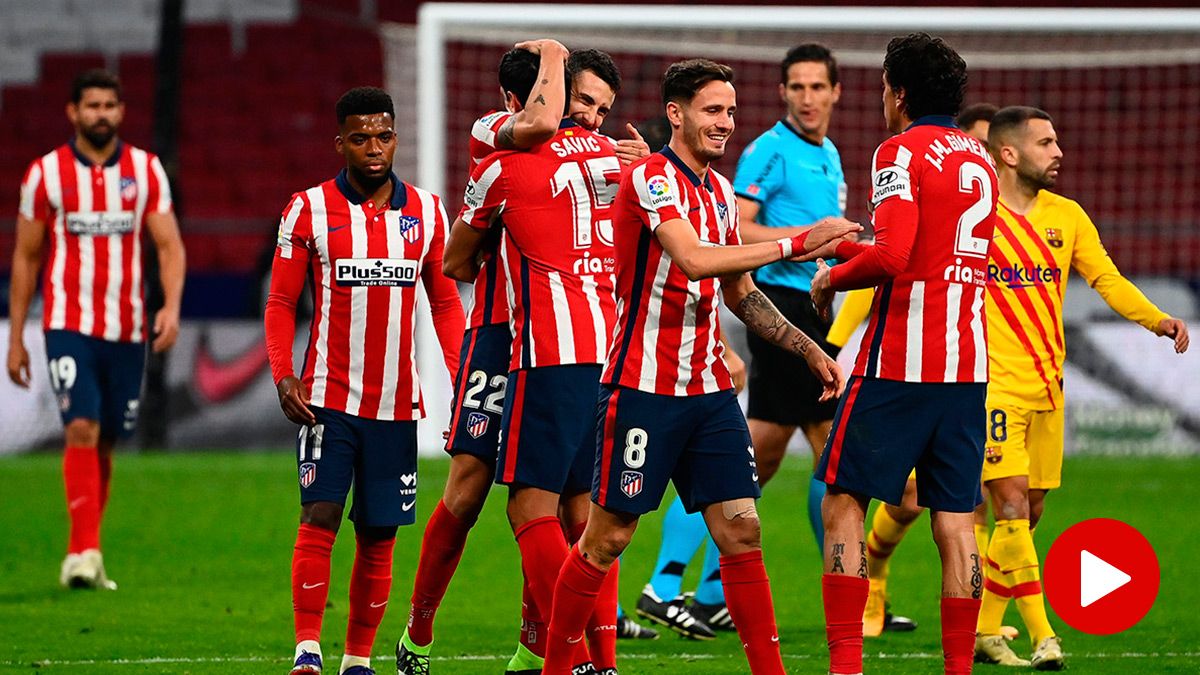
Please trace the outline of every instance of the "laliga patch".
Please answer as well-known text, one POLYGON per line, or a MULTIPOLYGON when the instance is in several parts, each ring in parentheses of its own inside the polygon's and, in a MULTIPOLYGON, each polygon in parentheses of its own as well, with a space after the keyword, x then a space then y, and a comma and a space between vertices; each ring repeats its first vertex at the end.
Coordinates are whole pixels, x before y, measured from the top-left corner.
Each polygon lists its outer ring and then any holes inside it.
POLYGON ((647 183, 647 190, 649 194, 651 205, 656 208, 669 204, 676 204, 676 199, 669 181, 663 176, 653 176, 647 183))
POLYGON ((636 471, 623 471, 621 475, 620 486, 621 491, 629 498, 633 498, 642 492, 644 478, 642 472, 636 471))
POLYGON ((307 462, 300 465, 299 470, 299 482, 302 488, 309 488, 315 481, 317 467, 315 463, 307 462))
POLYGON ((401 215, 399 219, 400 234, 408 243, 413 244, 420 240, 422 236, 421 220, 413 216, 405 216, 401 215))
POLYGON ((487 415, 479 412, 473 412, 469 414, 467 421, 467 431, 472 438, 477 439, 486 433, 489 423, 489 419, 487 415))
POLYGON ((468 183, 464 191, 464 204, 471 209, 480 209, 483 205, 483 195, 484 191, 479 189, 476 179, 472 178, 468 183))
POLYGON ((906 201, 912 201, 910 178, 908 171, 898 166, 891 166, 879 170, 874 173, 872 180, 872 205, 877 206, 886 199, 895 196, 899 196, 906 201))

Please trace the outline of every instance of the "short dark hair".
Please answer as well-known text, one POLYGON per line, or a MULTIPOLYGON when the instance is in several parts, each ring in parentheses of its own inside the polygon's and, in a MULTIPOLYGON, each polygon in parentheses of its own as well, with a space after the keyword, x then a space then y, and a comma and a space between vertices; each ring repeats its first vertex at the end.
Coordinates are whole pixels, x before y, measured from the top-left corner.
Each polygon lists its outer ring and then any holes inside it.
POLYGON ((499 81, 502 89, 506 92, 511 92, 524 106, 536 82, 540 66, 540 56, 528 50, 514 48, 505 53, 501 58, 499 68, 499 81))
POLYGON ((81 101, 84 90, 91 88, 97 88, 111 90, 115 92, 118 101, 122 100, 122 88, 119 78, 114 74, 104 69, 97 68, 83 71, 76 76, 72 82, 71 89, 71 102, 77 104, 81 101))
POLYGON ((611 87, 614 93, 619 92, 621 87, 621 73, 609 53, 594 49, 582 49, 570 53, 567 60, 566 66, 568 78, 572 79, 582 71, 590 71, 611 87))
POLYGON ((924 33, 915 33, 902 37, 895 37, 889 42, 883 66, 889 86, 894 90, 903 90, 905 113, 909 119, 916 120, 927 115, 957 115, 962 105, 968 78, 965 61, 943 40, 924 33))
POLYGON ((965 131, 969 129, 978 122, 982 121, 990 123, 999 109, 995 104, 984 102, 970 105, 963 108, 956 118, 956 123, 959 128, 965 131))
POLYGON ((805 43, 792 48, 787 53, 781 63, 781 69, 780 80, 781 84, 787 84, 789 68, 796 63, 809 62, 817 62, 825 64, 831 86, 838 84, 837 62, 830 49, 821 43, 805 43))
POLYGON ((345 92, 338 100, 335 108, 339 126, 345 123, 346 118, 350 116, 386 113, 395 119, 394 105, 390 95, 383 89, 376 87, 356 87, 345 92))
POLYGON ((678 103, 691 101, 699 90, 709 82, 718 81, 733 83, 734 72, 731 67, 705 59, 690 59, 671 64, 665 73, 662 88, 663 104, 674 101, 678 103))
POLYGON ((1019 129, 1023 129, 1030 119, 1040 119, 1052 122, 1051 116, 1043 110, 1027 106, 1008 106, 997 111, 991 120, 988 137, 988 146, 996 152, 1006 136, 1019 129))

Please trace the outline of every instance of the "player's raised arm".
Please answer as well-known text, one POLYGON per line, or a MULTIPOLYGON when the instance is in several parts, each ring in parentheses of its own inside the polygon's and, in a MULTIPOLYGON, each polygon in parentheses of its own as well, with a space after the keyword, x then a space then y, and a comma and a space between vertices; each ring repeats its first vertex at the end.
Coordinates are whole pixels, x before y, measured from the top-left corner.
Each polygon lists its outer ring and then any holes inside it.
POLYGON ((445 248, 442 264, 443 274, 459 281, 470 282, 474 280, 479 271, 490 229, 495 219, 503 209, 507 175, 502 174, 505 168, 499 154, 482 161, 474 170, 464 192, 464 203, 459 215, 450 229, 445 248))
POLYGON ((845 380, 840 368, 812 339, 789 322, 766 296, 755 285, 748 273, 724 277, 721 286, 724 302, 745 325, 751 331, 763 339, 804 359, 812 372, 823 384, 824 390, 819 400, 826 401, 841 395, 845 385, 845 380))
POLYGON ((150 164, 152 178, 146 217, 146 226, 156 247, 164 304, 154 317, 152 350, 159 354, 173 346, 178 336, 182 293, 186 271, 186 256, 177 220, 173 212, 170 190, 166 175, 158 158, 154 158, 150 164))
POLYGON ((273 259, 269 293, 264 312, 264 322, 266 345, 274 382, 276 383, 281 407, 287 418, 297 424, 311 426, 317 422, 309 406, 309 393, 301 380, 294 375, 293 346, 295 335, 296 305, 306 282, 310 260, 309 235, 311 231, 311 216, 302 195, 297 194, 284 214, 280 226, 275 255, 273 259))
POLYGON ((560 43, 550 38, 517 43, 514 48, 528 51, 540 56, 539 68, 534 86, 530 91, 526 105, 505 121, 496 134, 495 145, 497 149, 527 149, 549 140, 556 133, 566 105, 567 88, 565 70, 565 62, 569 51, 560 43))

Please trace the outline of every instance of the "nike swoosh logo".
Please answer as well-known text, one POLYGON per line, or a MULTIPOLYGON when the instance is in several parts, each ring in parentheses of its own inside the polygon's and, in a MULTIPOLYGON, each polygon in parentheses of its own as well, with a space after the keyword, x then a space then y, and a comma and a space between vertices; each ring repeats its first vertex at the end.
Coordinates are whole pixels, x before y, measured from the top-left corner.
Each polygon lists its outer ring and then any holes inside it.
POLYGON ((387 601, 385 601, 381 603, 373 603, 375 602, 370 603, 370 607, 373 608, 379 608, 384 607, 387 603, 387 601))
POLYGON ((249 386, 270 364, 265 344, 262 340, 256 341, 241 353, 225 361, 218 361, 212 354, 209 346, 210 336, 205 332, 202 336, 196 350, 193 368, 193 379, 197 393, 208 403, 223 403, 243 393, 249 386))
POLYGON ((583 636, 574 639, 568 638, 567 637, 567 642, 570 644, 578 644, 583 638, 583 636))
POLYGON ((74 509, 88 501, 88 497, 79 497, 71 501, 68 506, 69 510, 74 509))
POLYGON ((343 226, 331 227, 333 228, 328 228, 327 232, 330 234, 345 228, 346 227, 348 227, 348 225, 341 225, 343 226))
POLYGON ((408 511, 412 509, 415 505, 415 501, 411 502, 409 502, 402 505, 403 512, 404 511, 408 511))
POLYGON ((774 643, 778 643, 779 642, 779 638, 777 635, 771 637, 771 641, 774 643))
POLYGON ((302 588, 305 590, 309 590, 313 589, 318 588, 325 585, 325 582, 319 582, 321 583, 314 584, 302 583, 302 588))

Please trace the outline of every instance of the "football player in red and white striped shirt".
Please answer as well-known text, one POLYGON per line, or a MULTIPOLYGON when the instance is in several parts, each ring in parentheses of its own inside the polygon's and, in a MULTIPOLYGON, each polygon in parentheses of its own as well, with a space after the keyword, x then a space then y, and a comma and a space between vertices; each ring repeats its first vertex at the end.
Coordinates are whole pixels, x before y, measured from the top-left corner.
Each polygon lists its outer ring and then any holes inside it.
POLYGON ((956 128, 954 118, 961 106, 967 79, 965 62, 945 43, 922 33, 892 39, 884 61, 883 106, 889 130, 897 134, 882 144, 874 154, 871 199, 876 237, 874 244, 841 243, 836 251, 847 263, 830 268, 821 263, 811 288, 816 307, 826 312, 835 290, 876 287, 870 320, 848 389, 836 412, 832 432, 814 474, 829 485, 823 506, 826 533, 823 590, 832 673, 862 673, 862 615, 869 593, 864 522, 869 499, 899 504, 909 474, 916 467, 918 503, 931 510, 933 535, 943 562, 941 618, 946 674, 971 673, 983 577, 973 530, 973 510, 981 502, 980 478, 984 455, 985 401, 988 374, 984 298, 988 254, 996 215, 997 179, 993 161, 985 146, 956 128))
POLYGON ((77 76, 66 112, 75 129, 74 139, 32 162, 22 184, 10 289, 10 339, 7 363, 9 376, 17 385, 28 388, 31 380, 30 361, 24 342, 24 329, 47 234, 50 244, 43 280, 44 309, 43 318, 50 378, 60 406, 65 430, 64 474, 70 522, 70 543, 59 581, 72 587, 116 588, 106 575, 100 550, 100 522, 108 499, 114 443, 135 430, 148 333, 153 335, 152 347, 157 354, 171 347, 177 337, 185 264, 183 247, 172 206, 170 187, 158 157, 121 141, 117 134, 124 112, 119 79, 103 70, 90 70, 77 76), (148 231, 156 246, 165 304, 150 321, 145 312, 142 255, 142 233, 148 231))
POLYGON ((425 415, 415 358, 415 307, 418 281, 425 287, 447 369, 453 378, 458 369, 458 346, 465 320, 456 285, 441 274, 441 261, 448 227, 439 197, 399 180, 391 171, 396 142, 393 102, 384 90, 364 86, 346 92, 336 104, 339 130, 335 148, 346 159, 346 168, 333 179, 296 194, 284 211, 272 271, 272 282, 265 315, 267 349, 282 408, 289 419, 300 425, 297 456, 302 512, 293 556, 292 583, 296 644, 293 675, 321 672, 320 632, 330 581, 330 554, 352 484, 355 493, 353 511, 357 549, 350 584, 349 623, 340 673, 370 675, 370 651, 389 596, 396 527, 414 523, 417 482, 416 421, 425 415), (297 379, 292 368, 296 302, 311 277, 315 308, 303 372, 297 379))
POLYGON ((731 184, 709 166, 722 156, 734 126, 735 98, 731 68, 700 59, 672 64, 663 82, 663 101, 673 130, 669 147, 632 166, 622 180, 613 213, 618 321, 606 359, 596 423, 598 443, 591 507, 585 531, 561 569, 554 590, 545 673, 559 675, 569 672, 571 644, 577 640, 608 572, 630 540, 640 515, 658 508, 668 482, 673 480, 688 511, 701 510, 722 555, 721 573, 730 612, 746 650, 752 674, 783 673, 770 590, 761 554, 755 499, 759 493, 749 435, 722 352, 716 302, 718 293, 748 327, 764 338, 805 358, 825 387, 824 398, 834 397, 843 384, 838 366, 805 335, 787 322, 755 286, 747 271, 766 264, 832 250, 832 242, 858 226, 827 224, 797 237, 741 246, 735 197, 731 184))

